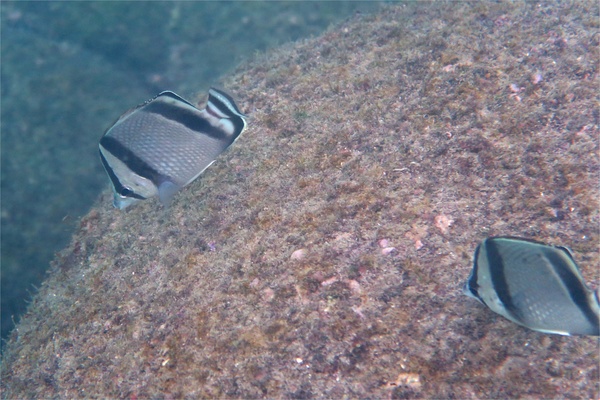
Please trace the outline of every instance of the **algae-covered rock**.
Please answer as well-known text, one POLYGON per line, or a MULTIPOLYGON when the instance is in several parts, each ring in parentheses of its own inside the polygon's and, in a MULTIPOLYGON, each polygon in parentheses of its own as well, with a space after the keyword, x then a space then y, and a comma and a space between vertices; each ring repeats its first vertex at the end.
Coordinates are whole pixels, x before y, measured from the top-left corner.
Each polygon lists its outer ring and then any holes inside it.
POLYGON ((437 3, 393 6, 378 14, 354 19, 317 38, 264 55, 238 69, 222 85, 232 92, 242 110, 250 115, 248 131, 199 179, 180 193, 167 211, 153 199, 124 212, 112 209, 109 190, 85 219, 70 246, 57 257, 50 275, 10 339, 2 368, 2 387, 5 398, 88 397, 166 398, 345 397, 401 398, 598 397, 598 339, 544 335, 517 326, 462 295, 460 288, 470 271, 475 244, 488 235, 519 235, 571 247, 590 286, 598 288, 598 191, 597 4, 537 4, 437 3))
POLYGON ((0 119, 2 127, 2 143, 0 157, 1 226, 0 255, 2 262, 0 281, 0 338, 3 352, 4 341, 26 308, 26 302, 41 283, 55 253, 66 246, 75 230, 76 220, 88 212, 92 203, 106 185, 106 177, 98 160, 97 141, 104 131, 122 112, 168 89, 188 98, 205 91, 218 77, 234 68, 240 59, 288 40, 320 33, 334 21, 340 21, 357 12, 378 9, 379 2, 248 2, 156 1, 152 2, 118 1, 15 1, 3 1, 0 10, 1 96, 0 119))

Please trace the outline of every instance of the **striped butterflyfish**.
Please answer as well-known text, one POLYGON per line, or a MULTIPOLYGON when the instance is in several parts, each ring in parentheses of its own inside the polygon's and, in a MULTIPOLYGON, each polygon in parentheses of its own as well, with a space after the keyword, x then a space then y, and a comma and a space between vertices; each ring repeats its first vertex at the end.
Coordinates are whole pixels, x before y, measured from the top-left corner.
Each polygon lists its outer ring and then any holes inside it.
POLYGON ((564 247, 548 245, 530 240, 512 237, 491 237, 484 240, 475 250, 473 270, 464 287, 465 294, 475 298, 495 312, 520 325, 539 332, 566 335, 600 335, 600 306, 597 294, 588 288, 570 251, 564 247))
POLYGON ((162 92, 154 98, 122 115, 103 135, 99 143, 100 158, 112 184, 114 199, 113 203, 116 208, 123 209, 137 202, 157 195, 163 205, 168 206, 176 192, 196 179, 226 149, 236 140, 246 127, 245 115, 241 113, 232 98, 221 90, 210 88, 206 108, 201 110, 171 91, 162 92))

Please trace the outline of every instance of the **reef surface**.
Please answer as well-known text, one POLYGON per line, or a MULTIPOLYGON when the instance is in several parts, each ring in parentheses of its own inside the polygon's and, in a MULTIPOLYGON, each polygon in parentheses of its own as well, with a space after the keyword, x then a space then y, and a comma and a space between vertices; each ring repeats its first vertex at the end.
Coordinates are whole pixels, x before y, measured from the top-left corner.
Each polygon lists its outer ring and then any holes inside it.
POLYGON ((379 8, 379 1, 293 2, 249 2, 157 1, 141 3, 129 1, 78 1, 72 2, 2 1, 0 8, 0 48, 2 89, 0 93, 0 119, 2 126, 2 145, 0 149, 0 194, 1 198, 0 273, 0 352, 4 347, 4 340, 25 311, 27 302, 43 280, 55 254, 69 243, 80 217, 86 214, 106 185, 106 177, 98 160, 98 138, 120 114, 165 90, 174 91, 188 99, 205 92, 222 75, 227 75, 243 58, 288 41, 320 34, 334 22, 338 23, 358 12, 371 12, 379 8))
POLYGON ((197 397, 386 398, 599 398, 598 338, 538 334, 509 322, 461 293, 461 287, 470 272, 474 247, 489 235, 516 235, 571 247, 589 285, 598 289, 599 242, 598 77, 598 3, 454 3, 393 5, 373 16, 358 16, 316 38, 268 52, 241 66, 222 83, 250 117, 248 131, 198 180, 182 191, 166 211, 153 199, 122 213, 112 208, 108 189, 82 223, 70 246, 57 256, 49 276, 10 338, 2 365, 2 394, 4 398, 94 397, 163 398, 197 397))

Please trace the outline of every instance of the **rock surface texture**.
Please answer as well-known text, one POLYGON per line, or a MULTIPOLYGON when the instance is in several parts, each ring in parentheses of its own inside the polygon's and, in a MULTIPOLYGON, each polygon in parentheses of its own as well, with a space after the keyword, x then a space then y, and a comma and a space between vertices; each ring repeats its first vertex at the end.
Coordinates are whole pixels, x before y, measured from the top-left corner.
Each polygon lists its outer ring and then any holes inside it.
POLYGON ((56 257, 52 271, 9 341, 2 366, 3 397, 238 398, 345 398, 599 398, 598 339, 547 335, 525 330, 461 294, 461 286, 469 274, 475 245, 489 235, 516 235, 571 247, 591 288, 598 288, 599 243, 598 76, 598 3, 452 3, 391 6, 377 15, 358 17, 316 38, 266 54, 241 67, 222 84, 250 117, 248 130, 202 177, 180 193, 167 211, 153 199, 122 213, 112 208, 108 190, 82 224, 71 245, 56 257))

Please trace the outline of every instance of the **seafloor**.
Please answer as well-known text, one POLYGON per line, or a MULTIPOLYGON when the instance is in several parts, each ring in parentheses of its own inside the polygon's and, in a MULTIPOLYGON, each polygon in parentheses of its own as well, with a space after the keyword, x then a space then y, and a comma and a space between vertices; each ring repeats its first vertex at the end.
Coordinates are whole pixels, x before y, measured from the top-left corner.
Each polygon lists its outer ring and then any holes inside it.
POLYGON ((489 235, 517 235, 571 247, 591 287, 599 286, 598 31, 598 3, 449 3, 395 5, 373 16, 358 17, 317 38, 273 51, 244 65, 222 83, 250 116, 248 131, 197 181, 184 190, 166 212, 154 199, 122 213, 112 208, 108 190, 82 223, 70 246, 55 259, 52 272, 10 338, 2 366, 2 395, 6 398, 172 398, 343 397, 381 398, 599 398, 598 338, 544 335, 517 326, 461 294, 461 286, 471 270, 471 255, 478 242, 489 235))
POLYGON ((80 217, 88 212, 94 201, 106 186, 106 176, 98 159, 98 140, 104 131, 121 113, 164 90, 173 90, 187 99, 203 92, 220 76, 232 70, 243 58, 293 39, 319 34, 334 21, 339 22, 358 12, 367 12, 380 8, 377 1, 363 2, 341 1, 318 2, 120 1, 14 1, 0 0, 0 117, 2 140, 0 151, 0 223, 2 230, 0 237, 0 351, 3 351, 4 341, 26 308, 26 302, 41 283, 55 253, 69 243, 80 217))

